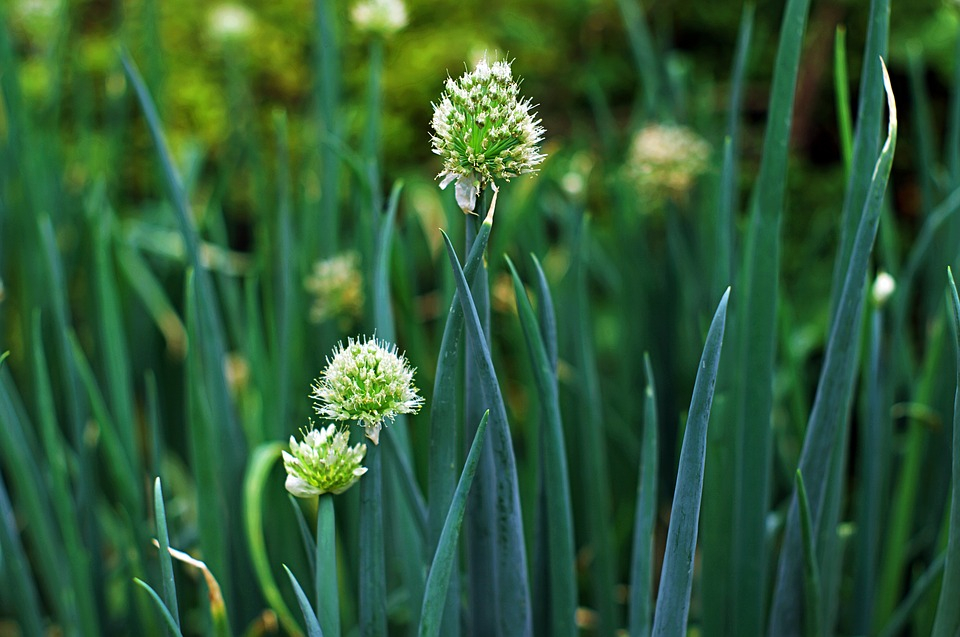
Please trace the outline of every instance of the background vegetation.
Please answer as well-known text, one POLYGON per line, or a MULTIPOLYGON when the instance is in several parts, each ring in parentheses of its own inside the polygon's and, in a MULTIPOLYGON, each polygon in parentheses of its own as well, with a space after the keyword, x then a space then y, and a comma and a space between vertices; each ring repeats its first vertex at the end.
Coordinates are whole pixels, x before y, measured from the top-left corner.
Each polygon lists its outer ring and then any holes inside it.
MULTIPOLYGON (((958 525, 950 523, 959 459, 953 427, 956 374, 946 267, 957 267, 960 221, 960 8, 946 1, 717 4, 558 1, 408 4, 409 25, 384 40, 356 30, 343 3, 252 0, 240 7, 242 30, 225 29, 224 5, 180 1, 9 0, 0 7, 0 352, 0 509, 0 634, 158 634, 165 629, 156 607, 134 578, 163 589, 153 479, 162 477, 170 545, 204 560, 220 585, 228 624, 237 633, 298 632, 302 621, 282 563, 312 592, 310 535, 317 512, 311 503, 290 507, 278 450, 313 414, 308 390, 338 339, 374 332, 405 350, 428 408, 387 430, 399 453, 384 449, 385 591, 390 634, 413 634, 420 619, 423 585, 446 509, 434 498, 435 388, 453 392, 457 477, 483 408, 495 409, 470 374, 478 352, 465 340, 455 381, 436 384, 441 340, 457 281, 438 227, 446 230, 464 263, 475 224, 432 179, 441 167, 429 149, 428 121, 447 75, 457 76, 485 52, 507 56, 547 130, 542 171, 503 185, 481 279, 488 276, 487 338, 512 436, 535 633, 560 634, 542 606, 566 570, 576 584, 576 630, 588 634, 649 631, 654 600, 689 600, 689 612, 657 611, 658 631, 723 635, 782 634, 780 620, 818 634, 955 634, 939 598, 955 599, 958 525), (652 124, 683 125, 709 143, 707 170, 685 187, 656 196, 639 185, 630 150, 636 133, 652 124), (309 278, 318 260, 355 250, 363 280, 363 308, 311 322, 309 278), (700 532, 690 593, 663 563, 672 509, 695 495, 700 532), (703 351, 723 341, 704 457, 681 458, 703 351), (551 566, 542 507, 569 496, 575 562, 551 566), (883 168, 887 118, 878 57, 889 67, 901 117, 888 188, 883 168), (550 359, 564 435, 557 453, 537 364, 536 342, 550 359), (726 286, 732 285, 726 335, 707 337, 726 286), (867 289, 882 270, 898 283, 890 299, 873 300, 867 289), (567 460, 569 491, 544 479, 558 453, 567 460), (539 329, 522 324, 525 296, 518 280, 530 287, 539 329), (797 468, 810 496, 812 519, 801 516, 797 468), (700 467, 704 502, 693 479, 677 480, 684 467, 700 467)), ((340 603, 345 634, 359 629, 360 492, 354 488, 336 499, 340 603)), ((463 633, 482 635, 487 589, 477 592, 483 552, 468 508, 460 559, 463 633)), ((174 563, 183 633, 226 630, 199 569, 174 563)), ((696 540, 697 517, 682 526, 696 540)), ((515 593, 489 584, 499 600, 515 593)))

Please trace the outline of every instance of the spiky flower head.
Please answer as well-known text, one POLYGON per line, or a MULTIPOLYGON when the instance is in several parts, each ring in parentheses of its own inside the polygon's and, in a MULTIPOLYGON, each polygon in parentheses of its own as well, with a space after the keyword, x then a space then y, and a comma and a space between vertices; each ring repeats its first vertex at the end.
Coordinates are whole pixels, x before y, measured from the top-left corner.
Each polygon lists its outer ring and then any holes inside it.
POLYGON ((512 77, 510 61, 495 61, 491 67, 485 56, 472 72, 467 72, 456 80, 448 77, 439 103, 434 104, 432 146, 433 152, 443 159, 443 169, 439 174, 442 189, 456 179, 456 196, 458 204, 466 212, 472 212, 480 189, 498 179, 506 180, 522 174, 535 172, 545 156, 538 151, 544 132, 529 99, 520 100, 519 85, 512 77))
POLYGON ((303 440, 299 444, 292 435, 290 441, 290 453, 282 451, 283 460, 287 475, 285 487, 295 497, 308 497, 325 493, 340 494, 354 484, 368 470, 360 464, 366 452, 366 444, 349 445, 349 430, 338 430, 334 424, 318 430, 311 425, 311 430, 302 432, 303 440))
POLYGON ((318 261, 314 264, 312 273, 304 280, 304 287, 314 298, 310 311, 310 320, 317 323, 329 318, 337 317, 346 321, 357 318, 361 315, 364 301, 363 294, 362 277, 358 264, 358 255, 354 252, 346 252, 330 258, 318 261))
POLYGON ((709 166, 710 144, 691 130, 679 125, 654 124, 641 129, 633 139, 627 160, 627 170, 641 194, 655 207, 668 199, 683 202, 695 181, 709 166))
POLYGON ((311 397, 316 401, 315 410, 325 418, 340 421, 357 421, 374 444, 378 444, 381 427, 388 420, 392 421, 397 415, 417 413, 423 402, 412 382, 414 371, 403 356, 397 353, 397 348, 373 337, 363 340, 350 338, 346 347, 339 343, 321 376, 314 382, 311 397))
POLYGON ((407 14, 405 6, 402 0, 361 0, 352 8, 351 15, 354 25, 359 31, 382 37, 391 36, 407 25, 407 14))

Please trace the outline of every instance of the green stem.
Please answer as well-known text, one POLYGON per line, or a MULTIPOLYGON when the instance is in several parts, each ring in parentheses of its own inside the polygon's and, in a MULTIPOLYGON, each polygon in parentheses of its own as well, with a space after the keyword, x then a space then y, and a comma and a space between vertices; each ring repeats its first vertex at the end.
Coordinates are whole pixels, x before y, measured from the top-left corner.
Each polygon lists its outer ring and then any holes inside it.
MULTIPOLYGON (((385 561, 383 535, 383 520, 381 503, 382 485, 382 465, 379 445, 369 445, 366 459, 367 473, 360 482, 360 540, 359 613, 360 633, 362 637, 383 637, 387 636, 386 613, 385 561)), ((318 565, 323 563, 319 553, 317 559, 318 565)))
POLYGON ((316 609, 320 625, 326 637, 339 637, 340 633, 339 601, 337 575, 335 517, 332 494, 319 495, 316 540, 316 566, 315 575, 316 609))

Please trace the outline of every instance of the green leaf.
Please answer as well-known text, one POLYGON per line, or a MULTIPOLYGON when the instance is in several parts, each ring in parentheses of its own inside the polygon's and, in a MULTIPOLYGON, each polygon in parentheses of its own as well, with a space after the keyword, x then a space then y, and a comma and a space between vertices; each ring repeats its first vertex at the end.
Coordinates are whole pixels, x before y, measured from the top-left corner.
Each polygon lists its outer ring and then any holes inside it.
POLYGON ((629 609, 629 634, 633 637, 649 637, 651 630, 653 587, 654 540, 656 527, 657 503, 658 433, 656 386, 649 355, 645 353, 644 358, 647 382, 645 390, 642 456, 638 483, 632 552, 629 609))
POLYGON ((549 572, 549 622, 545 632, 551 635, 577 635, 577 629, 575 620, 577 600, 573 519, 569 475, 555 368, 546 348, 535 314, 512 261, 506 257, 512 277, 518 312, 544 416, 544 425, 541 430, 541 482, 546 500, 547 559, 549 572))
MULTIPOLYGON (((359 621, 361 634, 367 637, 387 637, 385 566, 382 489, 382 476, 383 466, 381 445, 369 445, 366 457, 367 472, 359 483, 360 488, 359 537, 359 621)), ((317 554, 318 568, 322 562, 323 556, 317 554)))
POLYGON ((708 425, 724 334, 727 304, 730 291, 729 287, 721 299, 708 332, 694 387, 681 449, 677 480, 669 527, 652 632, 655 637, 683 637, 686 633, 692 585, 702 490, 708 425))
MULTIPOLYGON (((835 447, 843 448, 855 374, 859 331, 861 323, 868 263, 876 233, 896 142, 897 130, 896 106, 885 67, 881 63, 890 113, 887 139, 876 164, 843 283, 843 289, 832 325, 824 362, 800 460, 800 466, 808 491, 812 520, 820 538, 824 538, 824 530, 835 535, 824 505, 833 495, 828 489, 829 484, 834 492, 842 486, 838 480, 830 481, 832 452, 835 447)), ((798 635, 802 612, 802 544, 797 495, 795 490, 787 517, 786 534, 780 558, 771 614, 770 634, 783 636, 798 635)), ((826 582, 829 575, 820 564, 826 590, 831 590, 826 582)), ((830 570, 839 568, 839 564, 830 564, 830 570)))
MULTIPOLYGON (((46 466, 51 478, 50 491, 53 511, 57 518, 64 542, 65 557, 70 566, 70 577, 79 615, 79 622, 85 634, 93 635, 100 633, 96 604, 90 585, 96 579, 98 570, 92 562, 89 550, 84 546, 80 526, 82 519, 77 514, 76 502, 71 491, 70 474, 70 452, 58 426, 55 402, 42 334, 40 311, 35 311, 33 318, 33 328, 31 332, 35 394, 39 421, 39 429, 46 466)), ((50 548, 45 545, 45 552, 50 548)))
POLYGON ((920 603, 926 595, 940 579, 946 560, 946 552, 943 552, 934 559, 924 572, 913 582, 906 597, 892 614, 889 622, 877 633, 878 637, 895 637, 903 633, 905 627, 920 603))
POLYGON ((324 637, 318 620, 313 610, 310 605, 309 601, 297 579, 284 563, 283 567, 289 577, 306 623, 308 637, 324 637))
POLYGON ((935 619, 932 637, 953 637, 960 629, 960 604, 956 604, 960 596, 960 300, 952 272, 948 267, 949 286, 953 309, 957 366, 957 381, 954 405, 952 454, 952 492, 950 504, 948 542, 939 602, 935 619))
POLYGON ((773 386, 780 262, 780 228, 783 211, 791 124, 801 50, 810 4, 809 0, 790 0, 785 7, 775 62, 762 158, 753 196, 742 264, 739 274, 739 294, 732 336, 735 358, 732 365, 737 377, 732 395, 734 496, 733 543, 731 550, 732 577, 730 583, 731 635, 761 635, 767 587, 767 565, 766 518, 771 492, 771 471, 773 386))
POLYGON ((150 585, 138 578, 134 578, 134 582, 144 590, 155 604, 166 624, 169 631, 175 635, 182 636, 178 621, 164 603, 158 594, 150 585))
POLYGON ((835 32, 834 49, 834 76, 835 98, 842 158, 848 177, 850 173, 853 151, 853 142, 852 121, 848 83, 846 40, 846 28, 842 25, 838 25, 835 32))
POLYGON ((380 222, 377 240, 377 247, 372 270, 373 274, 373 297, 375 328, 379 338, 388 342, 395 342, 396 338, 393 313, 390 301, 389 274, 390 257, 396 214, 399 203, 399 197, 403 187, 403 181, 397 181, 393 186, 385 218, 380 222))
POLYGON ((805 633, 807 637, 818 637, 823 634, 822 625, 822 607, 821 590, 814 534, 809 510, 809 506, 801 471, 797 469, 795 484, 798 498, 803 546, 804 574, 804 595, 805 615, 804 619, 805 633))
POLYGON ((154 509, 157 531, 157 536, 159 548, 159 556, 163 585, 163 596, 164 606, 174 621, 179 632, 180 625, 176 586, 173 572, 172 561, 169 551, 170 547, 164 501, 160 478, 156 477, 154 487, 154 509))
POLYGON ((467 332, 467 343, 477 366, 481 392, 490 409, 493 454, 495 463, 496 509, 495 521, 497 542, 495 560, 497 580, 493 589, 494 602, 500 613, 498 629, 504 634, 529 635, 532 630, 532 624, 529 587, 527 579, 527 563, 518 490, 516 463, 504 403, 476 307, 453 247, 446 234, 442 233, 464 313, 467 332))
MULTIPOLYGON (((459 345, 463 328, 463 309, 454 290, 444 328, 437 360, 435 380, 430 409, 430 452, 428 458, 428 550, 435 550, 452 501, 457 481, 456 467, 458 455, 457 446, 457 428, 450 425, 457 421, 457 385, 460 356, 459 345)), ((468 283, 472 283, 483 262, 493 218, 489 216, 481 225, 472 246, 464 271, 468 283)), ((455 637, 459 634, 459 573, 453 570, 448 588, 447 609, 444 615, 443 634, 455 637)), ((482 589, 491 590, 493 583, 489 582, 482 589)))
POLYGON ((436 637, 441 634, 442 620, 447 601, 447 586, 458 559, 456 550, 468 494, 475 475, 484 443, 489 410, 480 421, 460 478, 457 485, 437 546, 427 579, 420 618, 418 634, 422 637, 436 637))
POLYGON ((272 468, 281 455, 282 443, 275 442, 263 444, 254 450, 251 456, 243 483, 244 527, 248 547, 256 576, 267 602, 277 615, 285 630, 293 635, 302 634, 302 629, 294 618, 292 612, 286 605, 272 572, 263 531, 263 503, 264 489, 272 468))
POLYGON ((295 515, 306 555, 310 572, 315 572, 316 556, 316 549, 315 542, 302 510, 297 499, 288 493, 287 496, 295 515))
POLYGON ((31 571, 27 557, 19 537, 14 512, 1 474, 0 476, 0 559, 0 574, 4 575, 5 587, 19 619, 20 628, 28 634, 41 635, 45 632, 35 577, 31 571))
POLYGON ((574 303, 568 315, 573 326, 574 350, 571 358, 579 380, 573 390, 577 401, 579 426, 575 428, 575 441, 580 459, 579 477, 582 502, 590 504, 591 513, 586 522, 586 532, 583 541, 593 549, 593 561, 590 570, 594 605, 597 609, 599 634, 611 634, 619 624, 618 607, 614 600, 616 580, 617 559, 613 537, 610 469, 606 447, 607 435, 607 422, 604 414, 605 398, 602 394, 593 340, 594 329, 591 320, 591 305, 587 284, 587 251, 590 244, 589 217, 585 215, 576 221, 571 269, 574 274, 574 303))
POLYGON ((337 578, 336 540, 335 517, 332 494, 320 494, 318 501, 318 516, 317 521, 315 586, 316 596, 316 607, 320 624, 328 636, 335 637, 340 636, 339 594, 337 578))

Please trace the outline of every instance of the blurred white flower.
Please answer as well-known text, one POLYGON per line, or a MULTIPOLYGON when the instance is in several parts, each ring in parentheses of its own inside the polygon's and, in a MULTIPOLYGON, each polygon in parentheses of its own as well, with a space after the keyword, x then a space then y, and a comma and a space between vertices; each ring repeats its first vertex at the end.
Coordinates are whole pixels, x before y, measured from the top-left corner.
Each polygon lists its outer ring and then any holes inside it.
POLYGON ((402 0, 361 0, 354 5, 350 15, 357 30, 366 33, 386 37, 394 34, 406 26, 408 21, 406 8, 402 0))
POLYGON ((310 311, 310 320, 315 323, 334 317, 351 320, 361 316, 364 301, 362 276, 358 266, 359 256, 354 252, 346 252, 330 258, 318 261, 314 264, 312 273, 304 280, 304 287, 314 298, 310 311))
POLYGON ((687 127, 674 125, 654 124, 643 128, 634 136, 627 159, 626 170, 640 192, 654 208, 668 199, 684 201, 696 179, 709 168, 710 144, 687 127))
POLYGON ((255 24, 254 14, 244 6, 231 3, 224 3, 215 6, 208 12, 208 32, 214 40, 223 43, 244 40, 252 34, 255 24))
POLYGON ((873 301, 876 306, 883 306, 896 290, 896 281, 889 273, 882 271, 877 274, 873 283, 871 291, 871 296, 873 301))

